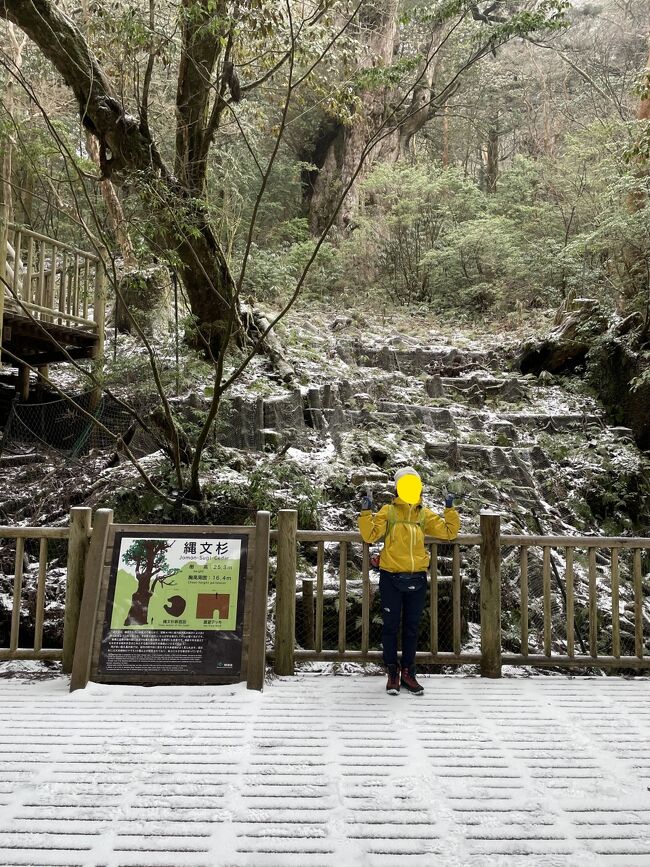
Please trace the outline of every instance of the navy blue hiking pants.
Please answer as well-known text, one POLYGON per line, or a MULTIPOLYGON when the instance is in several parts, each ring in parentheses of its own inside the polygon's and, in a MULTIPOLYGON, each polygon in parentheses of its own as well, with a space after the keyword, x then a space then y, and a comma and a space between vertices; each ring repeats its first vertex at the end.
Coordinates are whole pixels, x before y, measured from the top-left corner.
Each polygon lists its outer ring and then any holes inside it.
POLYGON ((414 665, 419 626, 426 599, 427 581, 426 572, 406 573, 395 573, 380 569, 380 580, 379 585, 383 619, 382 639, 383 659, 386 665, 398 665, 398 639, 400 620, 402 620, 402 647, 401 668, 409 668, 414 665))

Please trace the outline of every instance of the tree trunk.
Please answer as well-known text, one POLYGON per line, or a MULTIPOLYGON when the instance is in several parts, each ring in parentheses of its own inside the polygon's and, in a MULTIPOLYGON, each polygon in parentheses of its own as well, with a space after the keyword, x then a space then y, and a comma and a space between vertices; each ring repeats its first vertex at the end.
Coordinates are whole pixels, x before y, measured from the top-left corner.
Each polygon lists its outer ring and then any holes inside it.
POLYGON ((139 572, 136 566, 136 572, 137 590, 132 594, 131 605, 124 626, 145 626, 148 622, 148 610, 149 602, 153 594, 151 588, 151 580, 153 576, 156 551, 156 542, 145 542, 146 558, 143 572, 139 572))
MULTIPOLYGON (((380 86, 358 94, 364 109, 357 112, 348 126, 328 120, 323 125, 310 157, 319 170, 308 192, 310 208, 310 227, 315 234, 319 234, 327 224, 339 198, 357 170, 367 143, 379 128, 386 116, 387 87, 380 86)), ((380 0, 375 4, 362 4, 358 27, 370 34, 364 47, 364 52, 357 65, 357 70, 389 66, 392 60, 397 26, 397 0, 380 0)), ((336 218, 336 225, 343 229, 351 225, 358 210, 359 185, 377 157, 377 149, 366 159, 363 171, 352 183, 348 194, 336 218)), ((386 152, 395 146, 382 145, 382 150, 386 152)))
MULTIPOLYGON (((103 176, 119 184, 131 179, 134 188, 140 192, 147 208, 155 214, 156 232, 154 243, 163 252, 171 250, 180 261, 179 272, 202 340, 213 354, 218 353, 231 320, 238 317, 235 285, 226 260, 204 210, 192 195, 193 191, 180 183, 167 169, 147 128, 126 112, 108 78, 77 27, 51 0, 0 0, 0 16, 18 25, 52 63, 75 94, 83 126, 98 138, 103 176)), ((211 93, 211 82, 202 78, 203 88, 211 93)), ((192 118, 198 109, 192 100, 192 118)))
POLYGON ((443 116, 442 147, 442 164, 446 169, 449 165, 449 112, 448 103, 445 101, 443 116))
MULTIPOLYGON (((623 312, 628 312, 633 307, 639 293, 645 290, 648 294, 647 281, 647 252, 642 252, 636 247, 627 245, 623 254, 625 263, 626 273, 622 294, 619 305, 623 312)), ((627 206, 630 213, 637 213, 647 206, 647 197, 641 189, 630 191, 627 198, 627 206)), ((650 95, 646 95, 640 102, 637 117, 640 122, 650 122, 650 95)), ((643 157, 636 157, 634 170, 637 177, 641 178, 647 175, 649 169, 647 160, 643 157)), ((650 86, 650 37, 648 38, 649 54, 645 72, 646 76, 645 83, 646 87, 650 86)))
MULTIPOLYGON (((2 185, 0 205, 0 231, 6 232, 6 224, 14 220, 13 193, 12 185, 13 175, 13 160, 14 140, 12 135, 8 134, 6 138, 2 153, 1 165, 2 173, 2 185)), ((7 27, 9 39, 11 61, 17 71, 22 68, 22 55, 25 39, 18 41, 14 24, 8 23, 7 27)), ((15 84, 13 78, 9 76, 5 86, 4 99, 4 109, 9 116, 13 116, 15 108, 15 84)))
MULTIPOLYGON (((318 167, 318 172, 307 176, 307 197, 310 207, 310 225, 312 232, 319 233, 328 221, 338 199, 357 169, 367 144, 384 124, 381 140, 367 156, 337 217, 336 224, 341 228, 352 226, 359 206, 359 186, 375 164, 395 162, 412 151, 413 138, 439 111, 461 84, 457 76, 448 86, 441 89, 435 101, 433 95, 440 67, 439 52, 445 26, 441 23, 434 26, 428 39, 421 49, 423 60, 409 99, 397 109, 400 99, 398 92, 386 86, 361 93, 360 98, 363 108, 348 126, 326 121, 315 144, 306 158, 318 167)), ((396 40, 398 4, 392 0, 383 0, 381 7, 373 6, 373 13, 364 12, 361 20, 372 34, 367 43, 366 52, 360 62, 362 68, 391 65, 396 40)), ((482 48, 468 61, 469 66, 482 56, 482 48)))
POLYGON ((489 194, 494 194, 497 189, 499 166, 499 119, 497 113, 491 119, 490 126, 488 132, 486 173, 485 177, 486 191, 489 194))

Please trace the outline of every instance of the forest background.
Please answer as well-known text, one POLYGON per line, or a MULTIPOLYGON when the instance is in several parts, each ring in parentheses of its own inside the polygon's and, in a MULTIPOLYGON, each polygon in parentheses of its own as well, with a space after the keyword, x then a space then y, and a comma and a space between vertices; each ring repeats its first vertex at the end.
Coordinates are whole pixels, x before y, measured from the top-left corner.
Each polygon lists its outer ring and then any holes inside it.
MULTIPOLYGON (((650 320, 650 223, 647 203, 650 99, 647 67, 650 2, 638 0, 569 3, 559 0, 400 2, 161 0, 98 2, 91 0, 0 0, 2 24, 0 131, 2 162, 2 226, 11 221, 103 255, 108 263, 113 339, 106 366, 75 364, 76 388, 110 387, 119 375, 132 383, 117 395, 124 408, 161 444, 168 469, 152 473, 139 463, 120 434, 112 433, 116 451, 134 463, 143 482, 164 502, 198 502, 205 493, 202 478, 223 399, 261 353, 269 359, 269 377, 290 382, 292 375, 273 327, 292 306, 358 313, 371 319, 404 310, 495 333, 514 332, 524 324, 544 330, 554 309, 580 296, 595 299, 607 318, 635 316, 638 356, 647 363, 650 320), (201 409, 189 419, 179 411, 178 397, 201 382, 201 409), (157 409, 143 417, 135 395, 139 388, 156 395, 157 409)), ((650 380, 643 363, 634 388, 650 380)))

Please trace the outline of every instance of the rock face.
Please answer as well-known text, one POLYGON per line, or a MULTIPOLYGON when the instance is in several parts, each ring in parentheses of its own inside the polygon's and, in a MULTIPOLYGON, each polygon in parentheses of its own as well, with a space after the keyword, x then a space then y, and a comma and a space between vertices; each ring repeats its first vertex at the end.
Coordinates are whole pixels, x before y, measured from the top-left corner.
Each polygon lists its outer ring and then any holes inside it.
MULTIPOLYGON (((650 372, 650 365, 643 353, 644 345, 633 333, 629 333, 620 337, 610 333, 590 349, 588 359, 589 364, 588 375, 590 380, 608 410, 609 417, 616 423, 630 428, 639 447, 650 451, 650 376, 635 389, 632 382, 645 372, 650 372)), ((646 351, 650 345, 646 343, 646 351)))
POLYGON ((554 328, 546 339, 525 344, 518 361, 519 368, 524 374, 529 373, 539 374, 544 370, 553 373, 558 373, 571 371, 584 362, 594 339, 607 330, 608 323, 597 301, 593 299, 575 299, 567 301, 559 311, 554 328))
POLYGON ((650 450, 650 373, 645 383, 638 383, 645 371, 650 371, 647 354, 650 342, 644 333, 642 317, 636 312, 620 322, 609 325, 597 302, 591 299, 575 299, 565 303, 556 317, 556 326, 545 340, 525 344, 518 360, 518 366, 522 373, 530 373, 545 377, 542 384, 552 384, 547 380, 550 374, 572 372, 580 365, 586 365, 589 381, 603 402, 611 421, 630 428, 639 447, 650 450))

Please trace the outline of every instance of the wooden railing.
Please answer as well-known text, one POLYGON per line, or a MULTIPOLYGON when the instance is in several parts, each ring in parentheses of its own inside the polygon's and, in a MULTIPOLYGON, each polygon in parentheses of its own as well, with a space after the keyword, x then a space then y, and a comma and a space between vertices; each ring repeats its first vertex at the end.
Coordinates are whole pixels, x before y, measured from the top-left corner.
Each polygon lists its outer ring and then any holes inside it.
POLYGON ((15 540, 13 594, 8 647, 0 647, 0 660, 36 660, 41 659, 62 660, 64 671, 71 671, 83 587, 84 565, 92 532, 91 523, 92 509, 85 507, 76 507, 71 510, 69 526, 60 528, 48 527, 22 527, 0 526, 0 540, 15 540), (49 557, 48 547, 51 540, 67 540, 67 573, 65 603, 65 615, 62 648, 43 648, 43 637, 49 557), (35 601, 34 624, 35 623, 33 647, 20 647, 21 610, 24 602, 25 544, 27 540, 39 540, 38 572, 35 601))
MULTIPOLYGON (((479 664, 483 675, 498 678, 503 664, 576 668, 650 669, 650 619, 645 600, 650 588, 645 588, 643 559, 650 551, 650 538, 501 536, 499 515, 483 512, 478 535, 462 535, 452 542, 427 538, 430 553, 428 648, 417 653, 419 663, 448 665, 479 664), (530 570, 531 549, 541 549, 541 607, 538 613, 532 601, 530 570), (439 622, 441 589, 445 590, 450 622, 447 638, 449 649, 440 650, 439 622), (517 648, 512 650, 513 635, 502 624, 502 599, 508 593, 503 615, 518 618, 517 648), (475 606, 475 631, 468 631, 467 592, 470 583, 475 606), (502 563, 512 564, 516 557, 515 575, 502 576, 502 563), (621 601, 627 604, 626 630, 622 630, 621 601), (538 630, 540 651, 531 646, 531 634, 538 630), (445 545, 445 558, 440 557, 440 545, 445 545), (558 595, 563 599, 558 612, 558 595)), ((296 661, 320 660, 369 662, 382 660, 378 642, 371 643, 371 602, 376 586, 370 576, 370 551, 357 532, 297 530, 297 511, 283 510, 278 515, 278 528, 269 535, 277 545, 274 609, 275 615, 273 647, 268 653, 277 674, 293 674, 296 661), (296 647, 296 602, 298 594, 298 553, 301 545, 315 546, 315 581, 307 575, 314 567, 301 568, 303 632, 310 639, 296 647), (334 592, 338 607, 335 635, 324 634, 325 593, 334 592), (347 605, 352 596, 361 603, 360 628, 355 630, 355 647, 351 649, 347 605), (330 586, 326 588, 327 557, 326 545, 338 547, 338 560, 330 586), (354 546, 360 546, 360 577, 354 580, 349 568, 354 546)), ((84 566, 92 532, 90 508, 72 508, 69 527, 0 527, 0 539, 15 539, 13 595, 8 647, 0 648, 0 659, 62 659, 65 672, 71 670, 83 586, 84 566), (53 539, 67 540, 67 573, 63 648, 42 648, 48 568, 48 542, 53 539), (25 560, 25 542, 29 539, 39 540, 33 648, 19 646, 25 560)))
MULTIPOLYGON (((483 513, 480 535, 461 535, 451 544, 443 540, 426 539, 430 550, 428 650, 417 652, 417 662, 429 664, 480 664, 482 675, 499 677, 502 665, 536 665, 581 668, 650 668, 646 642, 650 642, 650 620, 644 627, 642 551, 650 548, 650 539, 637 538, 501 536, 499 515, 483 513), (504 615, 519 618, 519 652, 503 652, 505 637, 502 628, 502 563, 514 548, 519 550, 518 603, 510 603, 504 615), (530 651, 529 551, 535 547, 542 547, 543 621, 543 653, 530 651), (463 594, 468 578, 463 576, 461 562, 478 546, 480 553, 478 567, 479 583, 474 589, 481 603, 477 618, 480 636, 473 635, 469 648, 462 646, 463 594), (634 654, 622 652, 620 605, 621 594, 620 551, 632 551, 631 584, 634 630, 634 654), (451 581, 451 652, 439 650, 439 589, 441 581, 451 581), (597 552, 600 548, 611 552, 609 582, 598 578, 597 552), (451 576, 441 576, 438 571, 439 544, 451 547, 451 576), (558 593, 563 593, 564 628, 558 629, 562 618, 552 611, 554 578, 558 593), (552 548, 562 548, 565 559, 562 576, 552 554, 552 548), (584 581, 574 553, 583 549, 587 552, 584 581), (601 621, 608 610, 612 611, 611 642, 601 621), (584 639, 575 621, 578 611, 588 633, 584 639), (585 646, 586 652, 576 653, 576 640, 585 646)), ((277 560, 275 614, 275 647, 270 653, 277 674, 293 674, 296 661, 379 661, 382 653, 369 642, 372 589, 368 546, 357 532, 297 531, 297 513, 287 510, 279 513, 278 530, 271 533, 271 539, 277 541, 277 560), (323 632, 323 615, 325 596, 325 543, 338 544, 338 635, 326 645, 323 632), (347 645, 348 562, 350 545, 361 545, 361 587, 353 588, 361 606, 361 646, 350 651, 347 645), (296 647, 296 598, 300 591, 297 582, 297 552, 302 543, 316 544, 316 580, 302 580, 303 635, 314 634, 313 645, 296 647), (311 617, 312 597, 315 603, 315 615, 311 617)))
POLYGON ((106 276, 104 263, 99 256, 10 223, 0 245, 0 275, 8 285, 4 285, 4 304, 6 309, 21 313, 28 313, 43 323, 54 323, 102 334, 104 325, 106 276))
POLYGON ((515 654, 505 653, 502 658, 505 664, 523 664, 567 667, 594 666, 603 667, 650 668, 650 655, 645 646, 650 639, 650 619, 644 625, 644 600, 642 558, 644 551, 650 550, 650 539, 617 537, 543 537, 503 535, 499 545, 504 549, 511 546, 519 549, 520 635, 520 652, 515 654), (531 653, 529 649, 529 558, 532 547, 542 550, 543 632, 543 653, 531 653), (629 552, 631 562, 626 570, 629 576, 623 586, 630 601, 634 639, 628 642, 630 653, 622 652, 620 603, 622 586, 621 573, 622 555, 629 552), (553 633, 552 598, 553 578, 563 598, 564 627, 559 635, 553 633), (603 616, 611 611, 611 628, 602 623, 603 616), (564 653, 553 652, 553 644, 564 644, 564 653), (576 581, 584 599, 576 600, 576 581), (584 566, 578 563, 580 551, 584 551, 584 566), (560 561, 562 572, 553 559, 553 550, 560 561), (601 553, 602 566, 598 568, 598 552, 607 552, 607 556, 601 553), (576 611, 580 611, 581 629, 576 622, 576 611), (576 654, 576 642, 584 652, 576 654))

